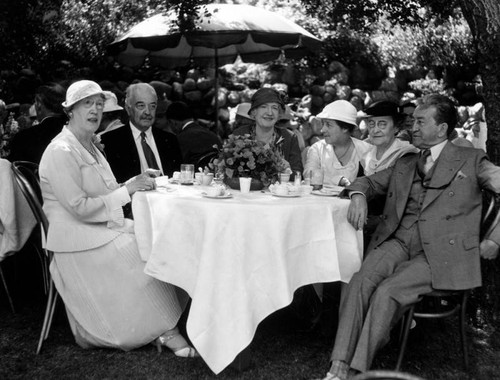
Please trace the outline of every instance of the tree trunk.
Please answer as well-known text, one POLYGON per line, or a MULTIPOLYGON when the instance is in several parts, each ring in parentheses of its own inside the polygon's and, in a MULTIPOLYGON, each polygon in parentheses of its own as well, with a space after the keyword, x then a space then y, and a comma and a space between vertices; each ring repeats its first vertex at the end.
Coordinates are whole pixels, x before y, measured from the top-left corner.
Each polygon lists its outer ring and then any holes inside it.
MULTIPOLYGON (((500 165, 500 4, 499 0, 458 0, 471 31, 477 51, 477 59, 483 84, 483 95, 488 133, 486 146, 489 157, 493 163, 500 165)), ((475 291, 471 298, 470 310, 477 324, 481 324, 485 322, 498 322, 500 318, 500 279, 498 274, 500 258, 492 261, 482 260, 482 268, 483 286, 475 291)))
POLYGON ((459 0, 461 8, 471 30, 474 39, 474 43, 477 50, 477 59, 483 84, 483 94, 488 132, 487 149, 489 157, 496 165, 500 164, 500 4, 499 0, 459 0))

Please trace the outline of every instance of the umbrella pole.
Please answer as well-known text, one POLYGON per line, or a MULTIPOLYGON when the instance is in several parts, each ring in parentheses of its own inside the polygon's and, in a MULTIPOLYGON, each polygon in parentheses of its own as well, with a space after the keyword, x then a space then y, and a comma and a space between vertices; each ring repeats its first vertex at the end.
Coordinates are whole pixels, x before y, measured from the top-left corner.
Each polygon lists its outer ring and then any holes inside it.
POLYGON ((218 87, 219 89, 218 80, 218 67, 219 63, 218 54, 218 50, 219 49, 215 48, 215 57, 214 55, 215 63, 215 72, 214 76, 215 86, 215 97, 214 101, 215 109, 215 130, 217 134, 218 128, 218 87))

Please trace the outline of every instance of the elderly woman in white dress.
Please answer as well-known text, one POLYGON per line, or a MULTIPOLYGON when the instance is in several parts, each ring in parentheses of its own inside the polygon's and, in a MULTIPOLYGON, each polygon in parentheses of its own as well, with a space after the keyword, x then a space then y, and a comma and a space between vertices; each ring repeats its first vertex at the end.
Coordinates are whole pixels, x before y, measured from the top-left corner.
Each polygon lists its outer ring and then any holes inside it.
POLYGON ((322 127, 321 132, 324 139, 313 144, 308 151, 304 173, 304 178, 310 176, 314 171, 319 170, 323 173, 323 185, 332 185, 345 186, 349 184, 361 173, 363 173, 360 162, 367 153, 373 147, 368 143, 352 137, 352 132, 356 129, 357 110, 351 103, 345 100, 337 100, 327 105, 317 116, 322 122, 322 127))
POLYGON ((131 196, 138 190, 149 190, 155 188, 154 174, 147 172, 132 178, 124 184, 118 184, 105 157, 93 143, 94 134, 99 127, 106 98, 102 90, 96 82, 84 80, 73 83, 68 89, 63 106, 68 114, 69 122, 45 150, 40 165, 40 176, 45 212, 49 220, 49 226, 46 247, 55 253, 50 268, 55 285, 65 304, 71 328, 77 343, 84 348, 97 347, 108 347, 129 350, 154 342, 160 350, 165 345, 178 356, 193 357, 197 353, 180 334, 176 326, 183 309, 173 286, 149 277, 143 272, 144 264, 140 258, 133 230, 133 221, 124 218, 122 207, 131 201, 131 196))

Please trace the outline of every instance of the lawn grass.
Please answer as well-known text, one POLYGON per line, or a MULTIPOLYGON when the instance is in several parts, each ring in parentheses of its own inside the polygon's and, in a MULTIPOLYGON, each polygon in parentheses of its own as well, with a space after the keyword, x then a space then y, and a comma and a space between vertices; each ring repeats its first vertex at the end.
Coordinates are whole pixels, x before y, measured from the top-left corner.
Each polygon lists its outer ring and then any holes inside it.
MULTIPOLYGON (((279 311, 262 322, 250 347, 252 357, 250 367, 241 372, 229 367, 216 377, 201 359, 181 359, 166 351, 159 355, 153 345, 129 352, 105 349, 83 350, 75 344, 66 319, 63 306, 59 304, 52 329, 40 355, 34 355, 43 317, 43 303, 39 302, 19 306, 16 316, 10 311, 4 295, 0 293, 0 379, 305 379, 323 377, 328 368, 328 359, 334 338, 325 336, 320 330, 303 331, 299 322, 289 308, 279 311)), ((469 327, 468 331, 471 367, 468 374, 463 371, 459 336, 455 320, 447 319, 443 326, 433 321, 419 322, 410 335, 403 370, 428 379, 458 380, 463 379, 489 380, 500 379, 500 329, 491 325, 480 329, 469 327)), ((376 356, 373 368, 393 369, 397 356, 397 345, 392 342, 376 356)))

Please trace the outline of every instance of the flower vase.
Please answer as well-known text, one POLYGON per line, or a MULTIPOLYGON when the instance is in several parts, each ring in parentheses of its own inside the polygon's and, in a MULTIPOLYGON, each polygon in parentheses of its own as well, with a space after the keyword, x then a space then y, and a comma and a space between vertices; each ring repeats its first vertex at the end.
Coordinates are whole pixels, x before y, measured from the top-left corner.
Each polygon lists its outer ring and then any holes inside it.
MULTIPOLYGON (((239 179, 238 177, 228 178, 230 177, 225 177, 224 179, 224 183, 229 187, 234 190, 240 190, 240 184, 239 179)), ((252 178, 251 180, 250 191, 255 191, 263 189, 263 183, 259 180, 252 178)))

